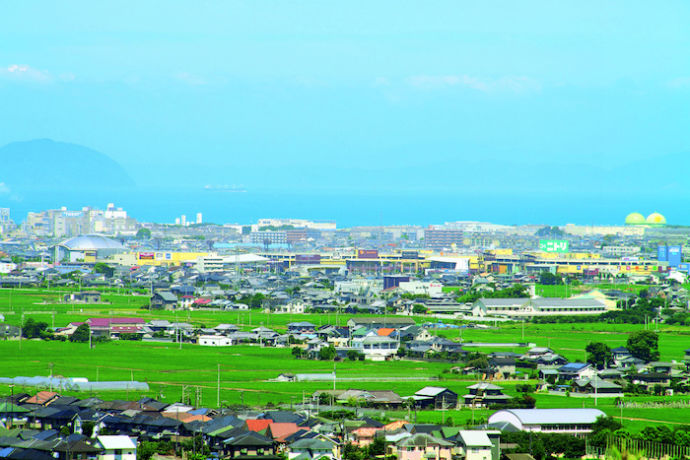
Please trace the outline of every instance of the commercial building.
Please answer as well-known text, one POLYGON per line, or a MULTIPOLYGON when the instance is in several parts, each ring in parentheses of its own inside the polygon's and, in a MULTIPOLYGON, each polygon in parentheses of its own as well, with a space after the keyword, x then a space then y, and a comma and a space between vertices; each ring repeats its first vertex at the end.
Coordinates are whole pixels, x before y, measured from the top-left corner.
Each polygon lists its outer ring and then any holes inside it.
POLYGON ((83 235, 66 240, 56 246, 54 250, 54 260, 59 263, 62 262, 72 263, 76 262, 93 263, 127 251, 127 248, 117 241, 100 235, 83 235))

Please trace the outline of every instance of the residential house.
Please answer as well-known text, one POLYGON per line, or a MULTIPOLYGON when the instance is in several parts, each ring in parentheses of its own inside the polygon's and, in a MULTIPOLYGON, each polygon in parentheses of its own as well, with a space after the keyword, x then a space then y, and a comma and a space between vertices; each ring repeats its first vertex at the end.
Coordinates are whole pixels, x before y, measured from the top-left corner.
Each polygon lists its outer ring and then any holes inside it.
POLYGON ((561 380, 568 381, 578 379, 588 378, 592 378, 596 373, 596 369, 588 363, 580 363, 576 362, 574 363, 569 363, 558 368, 558 378, 561 380))
POLYGON ((483 382, 470 385, 467 389, 469 393, 463 396, 464 402, 465 405, 477 407, 486 406, 497 404, 504 404, 510 401, 513 397, 503 394, 503 388, 494 384, 483 382))
POLYGON ((413 397, 417 406, 424 408, 443 409, 454 408, 457 406, 458 400, 458 394, 447 388, 431 386, 426 386, 415 393, 413 397))
POLYGON ((98 460, 137 460, 137 443, 128 436, 120 435, 107 436, 103 435, 97 437, 95 446, 103 450, 98 456, 98 460))
POLYGON ((176 295, 169 291, 157 291, 152 295, 150 302, 152 309, 171 310, 175 310, 178 304, 178 299, 176 295))
POLYGON ((355 338, 351 340, 351 348, 365 355, 365 359, 376 361, 383 361, 395 355, 399 348, 399 342, 388 337, 384 337, 376 335, 355 338))
POLYGON ((457 444, 460 449, 460 454, 463 456, 465 460, 500 460, 500 455, 494 457, 493 452, 494 446, 486 431, 472 430, 460 430, 456 438, 457 444))
POLYGON ((395 455, 400 460, 452 460, 452 451, 454 443, 437 438, 425 433, 418 433, 402 439, 389 448, 388 455, 395 455))

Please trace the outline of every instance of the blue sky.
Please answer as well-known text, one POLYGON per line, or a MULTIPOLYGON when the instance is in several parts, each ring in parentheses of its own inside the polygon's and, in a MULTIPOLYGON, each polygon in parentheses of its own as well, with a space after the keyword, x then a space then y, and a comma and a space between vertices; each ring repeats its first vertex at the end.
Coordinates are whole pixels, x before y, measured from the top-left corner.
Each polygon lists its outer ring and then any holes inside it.
POLYGON ((454 189, 465 181, 463 170, 476 177, 478 171, 510 163, 516 174, 559 172, 564 184, 589 167, 612 171, 621 164, 690 153, 690 8, 688 1, 649 2, 625 1, 347 1, 168 1, 63 1, 3 2, 0 11, 0 143, 44 137, 81 144, 99 150, 122 163, 138 183, 240 184, 252 189, 348 190, 354 184, 369 191, 424 188, 454 189))

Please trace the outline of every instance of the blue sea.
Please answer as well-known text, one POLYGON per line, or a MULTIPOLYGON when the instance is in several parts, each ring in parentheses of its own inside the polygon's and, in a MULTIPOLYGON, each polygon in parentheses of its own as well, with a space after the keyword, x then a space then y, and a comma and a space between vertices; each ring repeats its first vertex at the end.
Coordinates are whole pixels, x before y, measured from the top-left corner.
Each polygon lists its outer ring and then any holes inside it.
POLYGON ((204 222, 223 223, 254 223, 258 218, 275 217, 288 217, 336 221, 339 227, 366 225, 397 225, 408 224, 425 225, 464 220, 483 221, 506 225, 525 224, 539 224, 560 225, 568 223, 587 225, 622 225, 626 214, 635 211, 647 214, 656 211, 665 215, 670 224, 686 224, 690 222, 685 211, 687 200, 682 197, 672 200, 653 195, 632 197, 628 195, 599 196, 595 193, 569 194, 493 194, 485 192, 391 191, 372 193, 333 191, 308 192, 284 190, 241 191, 207 190, 203 188, 138 188, 125 190, 102 190, 78 193, 69 191, 32 193, 10 199, 0 200, 0 207, 10 207, 13 219, 18 222, 24 221, 27 211, 37 211, 65 206, 69 209, 80 209, 85 206, 103 209, 111 202, 128 211, 129 215, 142 222, 173 223, 182 213, 191 221, 199 211, 203 214, 204 222))

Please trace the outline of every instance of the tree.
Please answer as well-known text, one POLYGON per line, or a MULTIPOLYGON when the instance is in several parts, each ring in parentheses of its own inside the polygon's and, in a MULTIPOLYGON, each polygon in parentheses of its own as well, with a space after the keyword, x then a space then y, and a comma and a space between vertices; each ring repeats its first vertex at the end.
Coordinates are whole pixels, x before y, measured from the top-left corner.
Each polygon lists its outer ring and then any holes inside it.
POLYGON ((293 357, 298 358, 298 359, 302 357, 303 351, 300 347, 292 347, 291 352, 293 356, 293 357))
POLYGON ((147 228, 140 228, 137 232, 136 234, 136 238, 141 240, 142 239, 150 239, 151 237, 151 230, 147 228))
POLYGON ((359 352, 356 350, 348 350, 346 354, 347 358, 351 361, 355 361, 360 360, 363 358, 363 354, 359 352))
POLYGON ((77 328, 70 338, 70 342, 77 342, 84 343, 89 341, 90 332, 90 328, 88 324, 84 323, 77 327, 77 328))
POLYGON ((385 455, 385 450, 386 444, 384 436, 376 436, 368 447, 369 458, 373 458, 377 456, 385 455))
POLYGON ((100 262, 95 264, 93 268, 94 272, 104 274, 107 278, 111 278, 114 274, 114 268, 104 263, 100 262))
POLYGON ((539 278, 539 284, 546 285, 562 285, 563 281, 561 277, 546 271, 540 273, 539 278))
POLYGON ((658 360, 660 355, 658 348, 658 336, 655 332, 649 331, 637 331, 630 334, 628 338, 626 346, 632 355, 634 357, 647 362, 658 360))
POLYGON ((25 338, 41 338, 44 334, 47 329, 48 325, 46 322, 37 322, 32 318, 28 318, 22 327, 22 336, 25 338))
POLYGON ((331 360, 335 359, 336 353, 335 346, 331 345, 327 347, 322 347, 319 351, 318 355, 320 360, 331 360))
POLYGON ((585 350, 588 354, 587 358, 587 362, 595 366, 599 369, 602 369, 610 365, 613 361, 613 355, 610 347, 604 343, 600 342, 592 342, 587 345, 585 350))
POLYGON ((428 313, 428 309, 422 304, 414 304, 412 310, 414 314, 424 314, 428 313))

